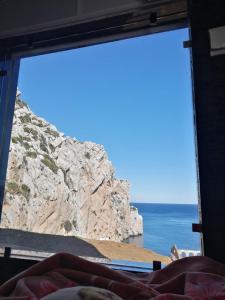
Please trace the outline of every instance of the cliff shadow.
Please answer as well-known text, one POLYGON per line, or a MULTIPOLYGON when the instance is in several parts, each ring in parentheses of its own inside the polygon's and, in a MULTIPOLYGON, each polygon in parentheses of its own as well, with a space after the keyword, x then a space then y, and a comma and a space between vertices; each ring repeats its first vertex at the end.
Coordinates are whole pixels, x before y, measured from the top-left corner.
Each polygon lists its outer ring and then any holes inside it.
POLYGON ((92 245, 85 241, 77 237, 73 236, 64 236, 48 234, 43 234, 25 231, 13 229, 0 229, 0 248, 10 247, 13 250, 30 251, 50 253, 66 252, 78 256, 94 258, 99 259, 106 259, 106 257, 101 253, 92 245))

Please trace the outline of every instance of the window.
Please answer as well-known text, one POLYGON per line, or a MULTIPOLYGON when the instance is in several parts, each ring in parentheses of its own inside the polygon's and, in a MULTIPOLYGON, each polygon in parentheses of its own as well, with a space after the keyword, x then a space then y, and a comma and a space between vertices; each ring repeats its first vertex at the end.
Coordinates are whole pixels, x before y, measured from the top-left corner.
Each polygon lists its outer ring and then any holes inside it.
POLYGON ((166 264, 170 262, 170 248, 176 244, 178 256, 183 256, 191 250, 200 250, 198 237, 191 233, 191 224, 198 219, 196 178, 192 116, 190 73, 188 51, 182 48, 182 41, 187 38, 187 30, 182 30, 151 36, 147 36, 84 48, 22 59, 13 126, 2 220, 1 234, 11 235, 13 239, 17 236, 18 249, 25 235, 35 232, 37 242, 31 251, 53 253, 55 249, 77 251, 78 246, 79 255, 105 257, 120 265, 120 260, 144 262, 159 260, 166 264))

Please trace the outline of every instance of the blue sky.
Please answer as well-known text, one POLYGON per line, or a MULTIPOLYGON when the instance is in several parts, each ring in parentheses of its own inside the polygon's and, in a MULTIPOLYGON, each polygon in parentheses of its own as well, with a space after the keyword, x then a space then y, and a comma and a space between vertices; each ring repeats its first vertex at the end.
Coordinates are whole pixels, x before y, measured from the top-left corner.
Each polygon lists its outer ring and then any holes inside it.
POLYGON ((183 49, 182 44, 188 37, 187 29, 165 33, 136 38, 79 49, 46 55, 23 59, 21 63, 19 86, 23 98, 35 113, 52 123, 61 131, 70 136, 82 141, 92 141, 104 145, 109 157, 115 168, 116 176, 122 179, 128 179, 131 185, 131 200, 135 202, 170 203, 197 203, 196 172, 194 143, 190 65, 188 49, 183 49))

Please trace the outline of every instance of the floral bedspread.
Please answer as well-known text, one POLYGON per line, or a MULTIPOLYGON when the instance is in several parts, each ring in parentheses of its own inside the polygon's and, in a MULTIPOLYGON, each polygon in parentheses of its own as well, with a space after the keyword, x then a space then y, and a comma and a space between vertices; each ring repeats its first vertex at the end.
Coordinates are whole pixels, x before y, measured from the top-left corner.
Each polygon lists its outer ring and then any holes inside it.
POLYGON ((59 253, 34 265, 34 266, 19 274, 0 286, 0 299, 15 300, 35 300, 39 299, 48 300, 67 300, 94 299, 103 300, 107 299, 118 300, 125 299, 129 300, 136 299, 140 300, 144 299, 165 300, 171 299, 178 300, 189 300, 193 299, 200 300, 212 299, 217 300, 225 300, 225 265, 202 256, 185 258, 174 262, 163 269, 154 272, 141 274, 136 274, 120 271, 112 270, 105 266, 85 260, 67 253, 59 253))

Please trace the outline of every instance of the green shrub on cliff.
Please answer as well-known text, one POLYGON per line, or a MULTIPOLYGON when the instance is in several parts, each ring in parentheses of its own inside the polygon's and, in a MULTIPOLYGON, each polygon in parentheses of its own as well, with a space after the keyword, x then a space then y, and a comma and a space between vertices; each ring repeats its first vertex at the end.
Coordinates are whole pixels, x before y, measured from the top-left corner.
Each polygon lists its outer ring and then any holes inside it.
POLYGON ((26 156, 34 159, 37 158, 37 153, 33 151, 28 151, 27 153, 26 151, 26 156))
POLYGON ((24 140, 22 141, 26 141, 30 142, 31 140, 31 138, 29 137, 20 137, 24 140))
POLYGON ((70 232, 72 229, 72 223, 68 220, 66 220, 63 225, 64 228, 66 232, 70 232))
POLYGON ((45 126, 44 122, 34 117, 31 119, 36 121, 31 123, 34 125, 40 127, 45 127, 45 126))
POLYGON ((49 146, 51 150, 51 152, 55 152, 55 148, 50 142, 49 146))
POLYGON ((49 128, 48 127, 45 131, 45 133, 52 135, 54 137, 59 137, 59 133, 56 131, 52 130, 49 128))
POLYGON ((16 144, 19 143, 22 145, 23 145, 23 137, 19 135, 20 136, 16 136, 12 137, 12 142, 16 144))
POLYGON ((40 142, 40 149, 45 152, 48 153, 48 149, 47 148, 43 142, 40 142))
POLYGON ((28 201, 30 197, 30 192, 31 192, 30 188, 25 184, 22 184, 21 189, 21 193, 28 201))
POLYGON ((28 201, 30 197, 30 192, 31 192, 30 188, 25 184, 23 184, 20 186, 14 181, 12 181, 7 183, 6 192, 7 192, 11 194, 20 194, 24 196, 28 201))
POLYGON ((22 121, 20 122, 24 124, 27 123, 31 123, 31 121, 30 114, 26 113, 25 115, 19 117, 19 119, 22 121))
POLYGON ((25 142, 22 143, 24 144, 22 144, 26 150, 28 150, 32 147, 29 143, 25 142))
POLYGON ((25 132, 32 135, 34 139, 37 139, 38 137, 38 133, 35 129, 25 126, 24 129, 25 132))
POLYGON ((86 152, 84 156, 86 157, 84 158, 90 159, 91 157, 90 153, 88 152, 86 152))
POLYGON ((18 184, 16 182, 12 181, 13 182, 8 182, 7 184, 6 191, 12 194, 16 194, 20 193, 20 189, 18 184))
POLYGON ((58 170, 58 168, 55 162, 50 156, 46 155, 44 155, 44 158, 40 161, 44 164, 53 172, 56 174, 57 174, 58 170))

